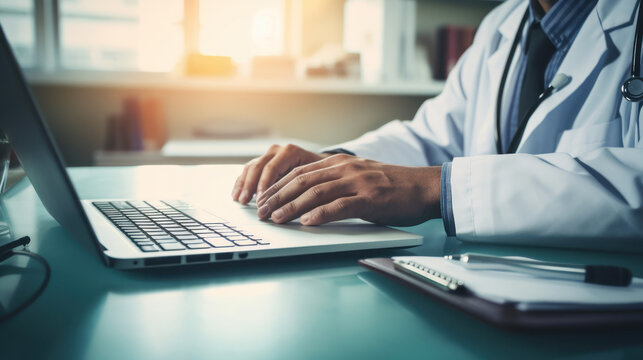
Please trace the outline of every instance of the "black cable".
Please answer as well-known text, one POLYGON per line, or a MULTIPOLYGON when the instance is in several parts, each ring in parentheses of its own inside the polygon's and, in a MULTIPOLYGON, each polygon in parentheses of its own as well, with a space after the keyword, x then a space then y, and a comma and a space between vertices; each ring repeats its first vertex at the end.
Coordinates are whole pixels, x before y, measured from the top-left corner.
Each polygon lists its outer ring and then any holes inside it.
POLYGON ((1 255, 3 255, 3 259, 16 255, 23 255, 36 260, 44 267, 45 271, 45 276, 40 286, 35 293, 31 296, 24 302, 10 312, 0 316, 0 323, 10 318, 18 313, 30 305, 40 296, 47 286, 50 279, 51 273, 51 269, 49 265, 45 259, 41 256, 37 254, 28 251, 18 250, 13 250, 1 255))
MULTIPOLYGON (((1 246, 0 247, 0 255, 10 254, 10 250, 20 246, 26 246, 30 243, 30 239, 27 235, 23 237, 18 239, 10 242, 1 246)), ((0 261, 4 260, 6 258, 1 256, 0 257, 0 261)))

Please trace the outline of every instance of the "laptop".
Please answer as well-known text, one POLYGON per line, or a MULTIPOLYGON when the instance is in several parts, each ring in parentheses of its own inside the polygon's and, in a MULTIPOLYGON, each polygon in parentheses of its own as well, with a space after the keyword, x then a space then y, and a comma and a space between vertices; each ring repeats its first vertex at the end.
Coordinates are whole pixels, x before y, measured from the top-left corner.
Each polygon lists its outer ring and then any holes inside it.
MULTIPOLYGON (((295 222, 287 225, 279 225, 258 220, 254 209, 235 203, 231 199, 210 204, 195 205, 183 199, 80 199, 69 177, 59 150, 37 106, 3 31, 0 26, 0 127, 6 134, 37 194, 48 212, 74 237, 111 267, 126 269, 231 261, 310 254, 384 248, 417 246, 423 242, 421 236, 356 220, 350 220, 314 227, 306 227, 295 222)), ((227 193, 231 189, 220 189, 227 193)))

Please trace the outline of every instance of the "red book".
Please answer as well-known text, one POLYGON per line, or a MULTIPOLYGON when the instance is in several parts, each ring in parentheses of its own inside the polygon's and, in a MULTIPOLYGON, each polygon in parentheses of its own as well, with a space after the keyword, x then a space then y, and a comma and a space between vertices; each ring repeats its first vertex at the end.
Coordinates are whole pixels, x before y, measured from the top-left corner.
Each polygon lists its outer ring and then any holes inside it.
POLYGON ((154 98, 150 98, 141 102, 141 115, 142 129, 143 147, 147 150, 157 150, 161 148, 166 141, 166 126, 162 111, 162 106, 159 100, 154 98))
POLYGON ((475 27, 450 25, 441 28, 438 33, 438 37, 442 60, 439 67, 440 69, 437 74, 439 79, 446 79, 448 75, 467 48, 472 44, 476 29, 475 27))
POLYGON ((123 136, 127 147, 123 150, 143 150, 142 126, 140 102, 137 98, 126 98, 123 102, 123 136))

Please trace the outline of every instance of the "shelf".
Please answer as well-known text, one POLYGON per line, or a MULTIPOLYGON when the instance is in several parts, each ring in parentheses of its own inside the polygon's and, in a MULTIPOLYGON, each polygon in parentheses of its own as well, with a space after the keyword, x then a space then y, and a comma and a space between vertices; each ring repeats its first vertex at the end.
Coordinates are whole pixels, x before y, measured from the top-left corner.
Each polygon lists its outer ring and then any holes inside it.
POLYGON ((270 137, 257 137, 259 138, 235 139, 172 139, 165 144, 162 150, 156 151, 111 151, 99 150, 94 153, 94 165, 101 166, 128 166, 158 164, 177 164, 184 165, 207 164, 239 164, 244 163, 265 153, 272 144, 294 144, 311 151, 320 151, 324 146, 313 142, 292 138, 270 137))
POLYGON ((234 156, 208 156, 204 155, 188 156, 171 156, 165 155, 160 151, 114 151, 96 150, 93 156, 93 166, 131 166, 154 165, 191 165, 214 164, 242 164, 252 160, 255 156, 242 155, 234 156))
POLYGON ((260 80, 229 78, 179 77, 170 75, 143 73, 79 72, 70 71, 51 73, 27 72, 26 77, 30 84, 35 85, 112 88, 145 89, 159 89, 203 91, 272 92, 353 95, 386 95, 409 96, 435 96, 441 92, 444 86, 444 81, 412 82, 386 82, 373 84, 350 80, 333 79, 323 80, 260 80))

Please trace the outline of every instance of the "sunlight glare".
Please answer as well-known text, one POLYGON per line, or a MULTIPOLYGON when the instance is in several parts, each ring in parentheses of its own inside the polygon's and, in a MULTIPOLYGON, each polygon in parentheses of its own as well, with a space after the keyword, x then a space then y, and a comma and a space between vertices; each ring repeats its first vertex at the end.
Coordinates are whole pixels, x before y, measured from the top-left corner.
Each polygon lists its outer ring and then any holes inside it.
POLYGON ((168 1, 164 1, 161 7, 156 0, 139 0, 139 12, 140 16, 138 40, 138 69, 144 71, 159 72, 172 70, 179 60, 183 52, 183 36, 181 22, 183 18, 183 2, 179 0, 168 1))
POLYGON ((281 55, 284 50, 284 0, 241 0, 233 2, 221 0, 200 0, 200 19, 201 27, 199 43, 201 53, 206 55, 229 56, 239 63, 248 62, 252 56, 263 55, 281 55))

